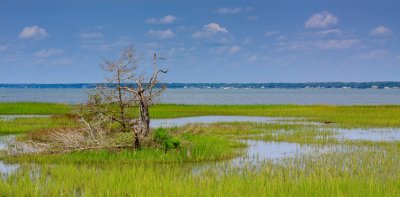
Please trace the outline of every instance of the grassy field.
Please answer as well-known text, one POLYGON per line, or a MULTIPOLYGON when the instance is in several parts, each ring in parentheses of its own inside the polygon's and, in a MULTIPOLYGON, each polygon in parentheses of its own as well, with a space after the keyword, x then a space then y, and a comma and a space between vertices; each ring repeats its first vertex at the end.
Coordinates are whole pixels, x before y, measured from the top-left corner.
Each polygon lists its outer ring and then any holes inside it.
MULTIPOLYGON (((307 118, 311 121, 326 122, 332 122, 341 127, 354 128, 360 128, 377 127, 386 128, 391 127, 395 128, 400 127, 400 105, 387 105, 375 106, 371 105, 363 106, 343 106, 321 105, 232 105, 186 105, 164 104, 160 104, 152 107, 150 111, 152 118, 171 118, 210 115, 235 115, 258 116, 285 117, 300 117, 307 118)), ((0 115, 11 115, 44 114, 51 115, 64 114, 70 112, 73 106, 62 104, 40 103, 0 103, 0 115)), ((137 111, 133 111, 128 114, 136 115, 137 111)))
POLYGON ((69 113, 71 109, 71 106, 64 104, 46 103, 24 102, 20 102, 16 103, 0 103, 0 115, 52 115, 69 113))
MULTIPOLYGON (((21 166, 18 172, 0 180, 0 189, 2 196, 399 196, 400 187, 400 142, 380 142, 337 140, 330 129, 333 124, 309 125, 300 124, 236 123, 195 124, 182 127, 169 129, 173 136, 181 141, 181 147, 166 152, 161 148, 154 147, 144 148, 140 151, 126 150, 114 150, 82 151, 65 154, 37 154, 1 157, 6 163, 17 163, 21 166), (317 146, 321 153, 286 158, 280 162, 266 161, 254 166, 234 166, 229 164, 228 160, 245 154, 246 144, 241 141, 247 139, 280 142, 287 142, 317 146), (324 153, 323 149, 330 146, 343 147, 343 151, 324 153)), ((286 117, 304 117, 314 121, 325 122, 335 122, 335 126, 351 128, 387 127, 400 128, 400 106, 313 106, 279 105, 215 106, 209 105, 157 105, 150 110, 153 118, 164 118, 209 115, 240 115, 286 117)), ((70 116, 58 115, 48 118, 18 119, 14 121, 0 121, 0 131, 6 123, 9 129, 4 127, 4 131, 19 127, 24 123, 32 122, 28 129, 17 131, 32 133, 48 128, 77 126, 70 116)), ((68 113, 69 105, 31 104, 24 103, 40 114, 56 114, 56 108, 66 109, 63 114, 68 113), (41 105, 48 106, 47 112, 41 111, 41 105)), ((7 109, 7 114, 33 114, 20 109, 16 103, 13 107, 5 107, 0 105, 0 109, 7 109)), ((131 141, 133 136, 129 133, 114 136, 119 140, 131 141)))

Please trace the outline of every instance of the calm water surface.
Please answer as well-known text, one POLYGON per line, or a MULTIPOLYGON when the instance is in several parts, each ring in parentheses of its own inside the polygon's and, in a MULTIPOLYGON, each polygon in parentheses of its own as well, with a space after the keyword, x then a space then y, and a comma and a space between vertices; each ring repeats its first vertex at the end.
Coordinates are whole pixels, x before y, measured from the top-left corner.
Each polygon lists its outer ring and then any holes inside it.
MULTIPOLYGON (((400 104, 400 89, 168 89, 166 93, 160 97, 159 102, 164 103, 189 104, 331 104, 342 105, 365 104, 400 104)), ((70 103, 78 103, 85 102, 87 98, 88 89, 24 89, 2 88, 0 91, 0 102, 26 101, 45 102, 70 103)))

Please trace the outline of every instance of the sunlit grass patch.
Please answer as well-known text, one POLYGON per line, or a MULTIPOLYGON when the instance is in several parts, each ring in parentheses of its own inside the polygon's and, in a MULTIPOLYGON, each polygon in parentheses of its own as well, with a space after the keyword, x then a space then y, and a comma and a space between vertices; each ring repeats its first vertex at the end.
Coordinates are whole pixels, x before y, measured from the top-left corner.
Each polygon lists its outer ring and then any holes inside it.
POLYGON ((0 120, 0 135, 9 134, 14 134, 23 133, 31 131, 35 132, 36 131, 42 129, 54 128, 59 127, 72 127, 76 125, 77 124, 75 118, 71 117, 72 116, 60 115, 56 115, 58 116, 54 116, 47 118, 17 118, 13 120, 0 120))
POLYGON ((15 103, 0 103, 0 115, 47 115, 62 114, 69 113, 71 108, 71 106, 66 104, 46 103, 26 102, 17 102, 15 103))

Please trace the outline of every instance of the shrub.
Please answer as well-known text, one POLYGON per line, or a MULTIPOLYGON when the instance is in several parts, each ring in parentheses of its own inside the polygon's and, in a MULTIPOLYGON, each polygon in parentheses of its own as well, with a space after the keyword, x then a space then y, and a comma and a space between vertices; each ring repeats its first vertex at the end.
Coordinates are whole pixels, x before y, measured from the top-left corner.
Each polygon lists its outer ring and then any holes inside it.
POLYGON ((179 147, 180 145, 180 140, 172 136, 168 130, 164 128, 159 128, 154 131, 154 135, 153 137, 155 142, 163 146, 163 147, 165 151, 166 152, 171 149, 175 149, 179 147))

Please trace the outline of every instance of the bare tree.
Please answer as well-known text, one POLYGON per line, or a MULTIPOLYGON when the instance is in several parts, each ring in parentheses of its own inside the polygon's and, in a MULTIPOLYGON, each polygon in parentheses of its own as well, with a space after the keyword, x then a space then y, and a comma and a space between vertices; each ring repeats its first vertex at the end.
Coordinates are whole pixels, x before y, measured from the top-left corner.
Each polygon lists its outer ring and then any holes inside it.
POLYGON ((105 60, 101 66, 104 71, 110 75, 106 79, 106 84, 100 87, 96 88, 96 93, 92 94, 89 100, 89 106, 95 106, 93 112, 102 114, 114 121, 120 123, 122 132, 133 131, 134 137, 133 147, 138 149, 141 145, 140 141, 150 133, 150 117, 149 108, 153 103, 154 99, 162 94, 166 90, 166 86, 160 86, 158 78, 160 73, 167 73, 167 70, 158 69, 157 64, 157 60, 161 59, 154 54, 153 59, 153 70, 151 75, 147 76, 144 74, 138 74, 138 69, 137 58, 132 47, 122 49, 122 51, 120 59, 116 61, 105 60), (137 117, 137 119, 128 118, 128 110, 138 108, 138 116, 132 115, 132 117, 137 117), (115 108, 115 103, 118 107, 117 111, 115 108))
POLYGON ((135 86, 124 86, 123 88, 132 94, 136 102, 139 107, 139 111, 138 124, 134 126, 135 138, 134 147, 140 147, 140 140, 145 137, 150 133, 150 117, 149 108, 153 103, 154 99, 166 91, 166 86, 155 87, 159 84, 158 77, 159 73, 167 73, 167 70, 158 69, 157 64, 157 60, 162 58, 157 58, 157 56, 154 52, 153 61, 153 73, 146 81, 146 77, 143 75, 140 76, 132 75, 132 80, 136 83, 135 86))

